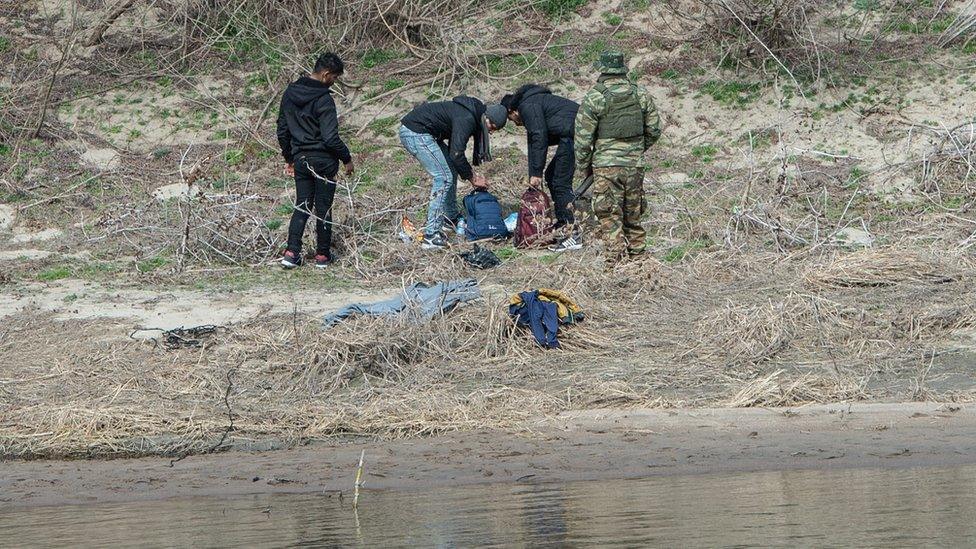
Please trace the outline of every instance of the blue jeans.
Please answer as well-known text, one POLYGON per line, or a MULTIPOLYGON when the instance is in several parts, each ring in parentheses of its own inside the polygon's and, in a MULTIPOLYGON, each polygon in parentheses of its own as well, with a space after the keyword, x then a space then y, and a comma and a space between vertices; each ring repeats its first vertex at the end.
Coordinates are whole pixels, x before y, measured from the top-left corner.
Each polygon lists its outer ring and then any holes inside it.
POLYGON ((453 222, 461 215, 457 203, 457 175, 448 159, 448 152, 446 144, 439 142, 431 135, 415 132, 404 126, 400 126, 399 135, 402 144, 409 153, 418 160, 433 180, 426 224, 424 230, 425 235, 430 236, 441 231, 445 220, 453 222))

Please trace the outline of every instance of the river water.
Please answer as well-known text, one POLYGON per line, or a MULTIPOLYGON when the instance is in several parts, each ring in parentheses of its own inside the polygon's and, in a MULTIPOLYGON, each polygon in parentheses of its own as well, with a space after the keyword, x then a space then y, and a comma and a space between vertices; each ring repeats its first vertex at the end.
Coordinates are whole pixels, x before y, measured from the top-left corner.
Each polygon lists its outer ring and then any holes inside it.
POLYGON ((593 481, 558 484, 533 483, 531 477, 516 485, 487 485, 407 491, 364 491, 358 512, 352 510, 349 500, 327 495, 264 495, 228 499, 206 498, 120 504, 0 509, 0 546, 107 546, 288 547, 292 546, 553 547, 577 546, 672 547, 832 546, 884 547, 923 546, 956 547, 976 545, 976 467, 910 469, 799 471, 665 477, 637 480, 593 481))

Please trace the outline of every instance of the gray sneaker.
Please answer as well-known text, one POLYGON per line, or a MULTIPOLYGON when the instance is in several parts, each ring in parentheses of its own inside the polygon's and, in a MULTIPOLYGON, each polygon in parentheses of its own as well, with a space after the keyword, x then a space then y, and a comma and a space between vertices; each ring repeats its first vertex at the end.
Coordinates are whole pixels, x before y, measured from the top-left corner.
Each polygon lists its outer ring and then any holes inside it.
POLYGON ((422 248, 426 250, 438 250, 447 248, 448 243, 445 237, 442 233, 438 232, 433 235, 425 236, 421 244, 422 248))
POLYGON ((556 253, 560 253, 568 251, 574 251, 581 250, 583 246, 582 236, 574 234, 564 240, 557 245, 548 247, 549 250, 556 253))

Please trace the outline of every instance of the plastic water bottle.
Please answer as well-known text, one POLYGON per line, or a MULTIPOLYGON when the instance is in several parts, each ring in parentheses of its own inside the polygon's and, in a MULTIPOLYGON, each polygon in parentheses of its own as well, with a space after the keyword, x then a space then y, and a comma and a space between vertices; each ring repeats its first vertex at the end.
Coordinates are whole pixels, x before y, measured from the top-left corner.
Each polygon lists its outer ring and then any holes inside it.
POLYGON ((517 212, 513 212, 504 220, 507 229, 510 233, 514 233, 517 226, 518 214, 517 212))
POLYGON ((466 223, 464 219, 462 219, 457 223, 456 228, 456 233, 462 236, 466 233, 465 232, 466 223))

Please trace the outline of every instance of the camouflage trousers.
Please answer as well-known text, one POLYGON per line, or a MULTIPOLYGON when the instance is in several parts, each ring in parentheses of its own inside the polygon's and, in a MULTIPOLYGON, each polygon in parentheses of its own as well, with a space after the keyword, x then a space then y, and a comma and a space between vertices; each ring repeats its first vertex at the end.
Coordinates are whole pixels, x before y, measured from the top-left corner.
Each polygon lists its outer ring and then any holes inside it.
POLYGON ((609 167, 605 168, 594 168, 592 210, 597 222, 597 235, 603 240, 609 259, 621 259, 626 253, 632 256, 644 253, 646 245, 646 232, 641 223, 641 219, 647 208, 643 187, 644 172, 642 168, 626 167, 609 167))

